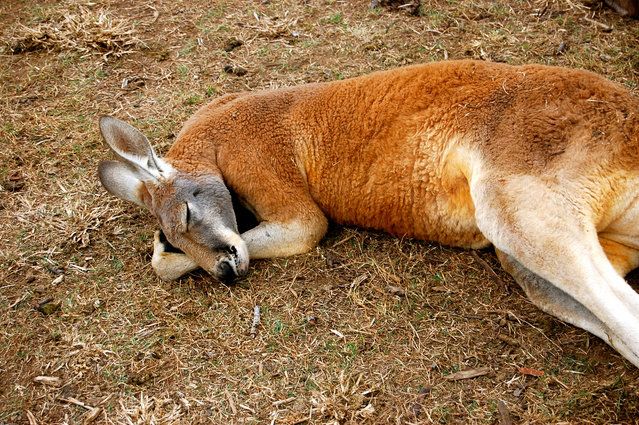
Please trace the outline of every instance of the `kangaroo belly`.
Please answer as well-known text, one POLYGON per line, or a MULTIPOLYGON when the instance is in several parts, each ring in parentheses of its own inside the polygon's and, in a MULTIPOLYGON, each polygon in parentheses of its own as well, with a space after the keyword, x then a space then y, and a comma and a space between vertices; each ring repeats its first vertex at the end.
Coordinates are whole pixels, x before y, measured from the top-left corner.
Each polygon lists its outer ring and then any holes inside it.
POLYGON ((395 235, 439 242, 451 246, 479 248, 489 244, 476 225, 473 206, 468 183, 469 159, 465 151, 446 144, 436 143, 427 135, 421 134, 413 140, 406 140, 396 146, 386 142, 385 150, 371 142, 371 149, 375 149, 375 155, 365 150, 335 160, 313 179, 315 184, 310 185, 311 194, 326 214, 336 222, 385 231, 395 235))

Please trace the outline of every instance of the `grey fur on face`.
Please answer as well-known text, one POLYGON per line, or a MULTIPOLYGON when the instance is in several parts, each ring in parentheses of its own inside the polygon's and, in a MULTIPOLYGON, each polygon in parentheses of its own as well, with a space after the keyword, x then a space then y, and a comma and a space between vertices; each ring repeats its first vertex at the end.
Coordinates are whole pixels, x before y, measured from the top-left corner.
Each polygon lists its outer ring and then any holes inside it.
POLYGON ((182 203, 186 205, 185 218, 186 231, 190 233, 196 242, 215 250, 226 250, 226 242, 219 239, 219 231, 226 228, 238 234, 238 230, 230 193, 221 179, 215 176, 207 175, 192 176, 179 172, 172 182, 176 194, 171 202, 182 203))

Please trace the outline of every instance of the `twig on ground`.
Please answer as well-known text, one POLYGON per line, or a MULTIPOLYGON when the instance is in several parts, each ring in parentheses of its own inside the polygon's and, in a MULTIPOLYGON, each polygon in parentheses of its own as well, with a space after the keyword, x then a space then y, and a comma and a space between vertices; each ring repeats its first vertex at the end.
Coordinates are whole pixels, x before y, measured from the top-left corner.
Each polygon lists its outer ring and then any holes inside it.
POLYGON ((234 415, 238 414, 237 413, 237 409, 235 405, 234 401, 230 393, 226 388, 225 390, 225 395, 229 404, 229 406, 234 415))
POLYGON ((251 327, 250 332, 253 337, 255 337, 257 333, 257 327, 259 326, 260 322, 260 306, 258 305, 257 304, 254 308, 253 314, 253 318, 251 327))
POLYGON ((331 246, 331 248, 335 248, 341 245, 354 238, 357 235, 354 233, 352 234, 347 236, 341 240, 335 243, 331 246))
POLYGON ((26 415, 29 422, 29 425, 38 425, 38 423, 33 413, 28 410, 26 410, 26 415))
POLYGON ((613 27, 601 22, 599 22, 590 18, 584 16, 584 20, 597 26, 604 32, 611 32, 613 29, 613 27))
POLYGON ((94 408, 86 404, 79 400, 72 397, 64 398, 59 396, 58 400, 68 403, 84 408, 88 410, 93 410, 94 408))
POLYGON ((34 382, 43 384, 44 385, 56 386, 60 386, 62 381, 59 377, 49 376, 36 376, 33 380, 34 382))

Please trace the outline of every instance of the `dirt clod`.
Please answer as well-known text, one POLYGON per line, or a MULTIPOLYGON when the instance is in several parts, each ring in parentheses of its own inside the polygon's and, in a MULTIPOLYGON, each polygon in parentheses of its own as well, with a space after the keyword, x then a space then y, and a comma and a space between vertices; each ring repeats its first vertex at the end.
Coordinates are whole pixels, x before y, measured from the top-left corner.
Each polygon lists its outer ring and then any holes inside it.
POLYGON ((224 72, 237 76, 243 76, 247 74, 248 74, 248 72, 245 68, 238 66, 228 64, 223 67, 224 72))
POLYGON ((243 41, 240 40, 236 38, 232 38, 226 41, 223 49, 227 52, 230 52, 243 45, 243 41))
POLYGON ((36 310, 37 310, 41 313, 46 316, 51 315, 61 309, 61 301, 56 301, 52 298, 47 298, 41 302, 36 306, 36 310))
POLYGON ((17 192, 22 190, 25 186, 25 177, 21 172, 17 171, 13 171, 8 173, 4 179, 0 181, 0 185, 6 190, 10 192, 17 192))

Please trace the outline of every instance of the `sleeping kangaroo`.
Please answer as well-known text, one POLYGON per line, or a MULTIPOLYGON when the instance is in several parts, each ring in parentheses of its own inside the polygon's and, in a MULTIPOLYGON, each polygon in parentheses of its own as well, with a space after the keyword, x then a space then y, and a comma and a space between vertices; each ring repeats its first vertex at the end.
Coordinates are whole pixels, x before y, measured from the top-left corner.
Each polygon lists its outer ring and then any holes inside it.
POLYGON ((554 316, 597 335, 639 368, 639 296, 622 277, 639 264, 639 99, 621 86, 589 72, 537 65, 519 66, 471 61, 450 61, 396 69, 341 81, 224 96, 203 107, 188 120, 165 158, 158 157, 143 134, 117 119, 105 117, 100 120, 101 134, 118 159, 99 163, 99 178, 110 193, 148 208, 157 219, 169 243, 184 252, 166 252, 166 245, 156 232, 152 264, 159 277, 172 280, 198 267, 225 281, 246 273, 250 259, 288 256, 306 252, 316 246, 327 230, 327 219, 459 247, 480 248, 493 244, 504 268, 516 279, 533 303, 554 316), (260 222, 257 226, 239 235, 229 188, 260 222))

